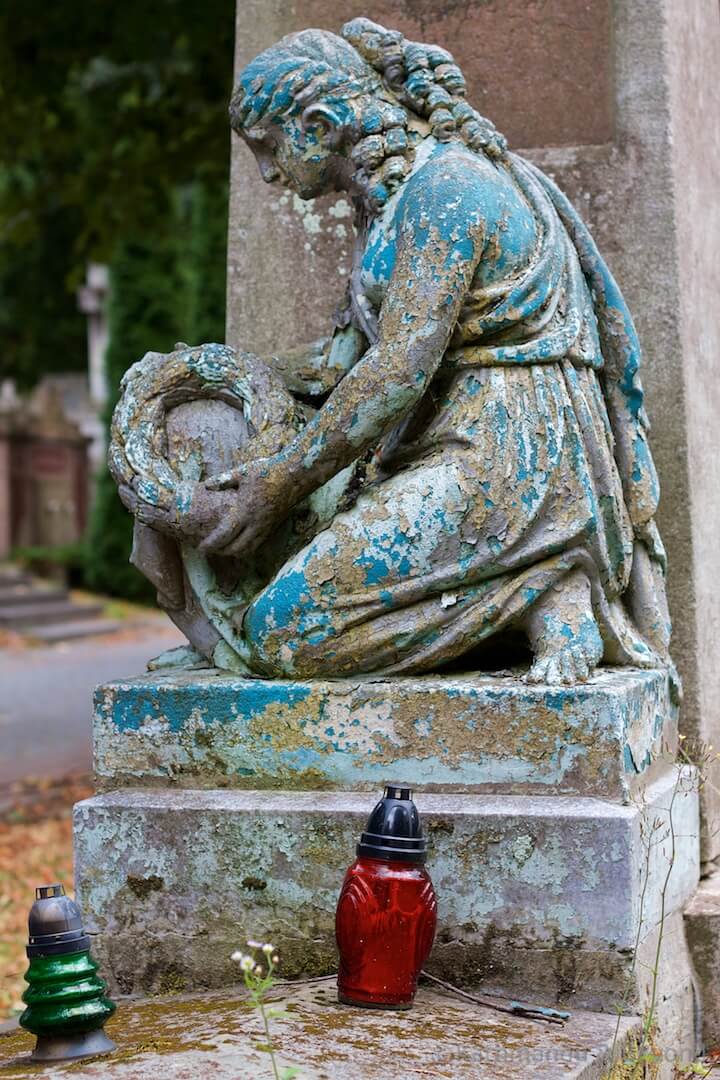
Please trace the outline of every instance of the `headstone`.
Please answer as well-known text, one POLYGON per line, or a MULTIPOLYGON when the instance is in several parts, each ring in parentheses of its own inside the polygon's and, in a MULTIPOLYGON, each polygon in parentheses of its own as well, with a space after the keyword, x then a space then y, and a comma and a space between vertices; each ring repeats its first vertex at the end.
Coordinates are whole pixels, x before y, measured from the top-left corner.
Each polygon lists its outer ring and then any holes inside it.
POLYGON ((89 384, 91 399, 99 410, 105 405, 108 395, 105 358, 109 337, 107 306, 110 288, 108 267, 104 264, 88 263, 86 283, 78 290, 78 307, 87 317, 88 365, 89 384))
MULTIPOLYGON (((657 517, 669 559, 668 592, 674 631, 673 653, 685 686, 680 728, 691 740, 720 745, 720 668, 715 659, 720 627, 720 578, 714 571, 720 500, 720 386, 719 237, 720 131, 715 119, 720 111, 720 20, 715 0, 680 5, 672 0, 625 0, 579 5, 571 0, 553 0, 531 7, 521 1, 496 5, 477 0, 458 6, 432 1, 412 6, 397 0, 375 0, 363 8, 368 16, 420 40, 435 40, 455 54, 468 78, 470 100, 561 185, 589 224, 629 303, 642 341, 652 447, 663 491, 657 517)), ((245 148, 234 139, 228 260, 228 343, 264 353, 320 336, 340 298, 349 261, 349 207, 325 198, 307 204, 281 194, 270 196, 245 148)), ((310 0, 290 5, 277 1, 237 5, 236 70, 284 34, 312 25, 334 30, 358 13, 355 4, 310 0)), ((720 854, 720 767, 712 765, 703 793, 703 859, 708 862, 720 854)))
MULTIPOLYGON (((629 104, 640 77, 656 89, 654 36, 637 37, 638 13, 598 6, 574 23, 574 39, 543 22, 544 57, 529 55, 528 77, 544 79, 552 54, 580 89, 564 123, 540 123, 544 139, 576 138, 583 117, 598 145, 533 151, 546 171, 508 149, 504 137, 474 106, 451 54, 360 18, 336 35, 313 29, 284 39, 242 67, 231 104, 231 122, 267 181, 280 180, 263 210, 235 162, 233 221, 242 225, 242 250, 231 242, 230 326, 239 346, 179 344, 171 354, 148 353, 126 373, 112 431, 109 466, 136 524, 133 560, 158 590, 158 601, 188 637, 189 647, 153 661, 153 675, 99 689, 94 720, 99 795, 75 808, 78 887, 105 968, 121 991, 154 990, 171 976, 180 987, 221 986, 230 979, 239 895, 245 933, 280 941, 288 974, 324 973, 334 965, 332 922, 338 884, 374 790, 393 777, 414 784, 431 836, 441 931, 430 963, 442 977, 611 1010, 643 1009, 662 1049, 691 1057, 695 1050, 693 973, 681 933, 683 908, 697 887, 700 858, 697 773, 675 762, 679 684, 669 651, 664 552, 654 518, 658 495, 640 378, 640 346, 626 303, 582 219, 546 172, 556 172, 582 205, 587 169, 604 178, 610 209, 600 232, 622 269, 619 207, 629 228, 675 210, 654 179, 629 209, 622 190, 646 151, 620 139, 634 124, 657 150, 656 114, 639 119, 629 104), (299 347, 329 303, 334 273, 350 279, 331 342, 299 347), (577 62, 591 42, 597 47, 597 86, 615 78, 616 112, 589 92, 577 62), (287 317, 272 344, 266 302, 275 293, 287 317), (357 242, 349 259, 348 200, 352 200, 357 242), (306 202, 335 188, 342 192, 335 204, 306 202), (148 947, 149 962, 137 959, 138 931, 148 947), (114 857, 99 874, 99 853, 114 857)), ((269 4, 247 33, 276 35, 294 17, 269 4)), ((484 34, 521 12, 472 6, 484 34)), ((668 282, 649 235, 646 280, 668 282)), ((524 124, 516 93, 503 98, 513 124, 524 124)), ((654 379, 684 377, 680 356, 654 379)), ((592 189, 591 217, 603 194, 592 189)))
POLYGON ((76 542, 84 535, 88 501, 88 440, 66 413, 60 395, 51 378, 39 385, 27 403, 15 414, 10 447, 11 473, 11 496, 10 517, 13 546, 59 547, 76 542))
POLYGON ((13 380, 5 379, 0 384, 0 559, 6 558, 9 554, 12 546, 11 513, 11 440, 14 419, 20 405, 13 380))

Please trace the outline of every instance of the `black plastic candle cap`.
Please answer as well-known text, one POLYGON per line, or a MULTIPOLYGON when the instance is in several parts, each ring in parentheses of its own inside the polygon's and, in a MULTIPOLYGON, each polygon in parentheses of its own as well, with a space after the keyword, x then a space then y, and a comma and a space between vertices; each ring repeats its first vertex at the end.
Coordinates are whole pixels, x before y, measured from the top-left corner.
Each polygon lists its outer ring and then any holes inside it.
POLYGON ((395 783, 386 785, 383 797, 373 809, 357 847, 357 855, 390 861, 400 861, 412 863, 423 863, 426 857, 427 847, 417 809, 412 799, 412 787, 406 784, 395 783))
POLYGON ((36 899, 30 910, 28 922, 29 940, 26 950, 28 957, 61 955, 89 950, 90 940, 83 928, 81 911, 78 905, 66 895, 62 884, 36 887, 36 899))

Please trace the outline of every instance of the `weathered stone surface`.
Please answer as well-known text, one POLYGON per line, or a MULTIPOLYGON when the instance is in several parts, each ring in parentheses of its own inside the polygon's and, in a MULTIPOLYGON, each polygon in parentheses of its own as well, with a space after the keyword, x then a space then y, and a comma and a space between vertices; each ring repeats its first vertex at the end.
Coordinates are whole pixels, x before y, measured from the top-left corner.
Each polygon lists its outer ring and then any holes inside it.
MULTIPOLYGON (((613 51, 616 140, 606 147, 549 148, 532 150, 531 157, 564 188, 589 224, 618 279, 633 312, 643 344, 648 405, 653 421, 651 440, 663 492, 657 517, 669 557, 668 592, 673 625, 673 655, 683 677, 684 693, 681 728, 690 737, 720 745, 720 668, 715 659, 720 619, 720 579, 714 571, 719 517, 720 409, 720 319, 716 302, 720 272, 716 239, 719 233, 720 133, 715 119, 720 109, 720 84, 714 74, 720 64, 720 24, 714 0, 679 5, 671 0, 624 0, 615 5, 613 51)), ((704 825, 703 858, 710 861, 720 855, 720 764, 715 763, 701 795, 704 825)))
MULTIPOLYGON (((324 973, 335 968, 333 918, 340 882, 368 813, 368 795, 328 792, 167 791, 125 789, 79 803, 75 811, 76 872, 78 892, 97 955, 116 988, 123 992, 168 988, 168 978, 187 988, 224 985, 233 978, 229 955, 238 937, 259 935, 281 943, 287 973, 324 973)), ((674 770, 650 785, 641 806, 621 806, 591 798, 521 796, 419 795, 417 801, 431 841, 430 869, 439 899, 439 932, 429 969, 470 984, 486 982, 522 995, 524 985, 549 996, 611 1006, 631 982, 631 951, 659 923, 671 848, 667 829, 655 832, 652 844, 643 842, 653 820, 666 821, 674 791, 673 824, 684 843, 678 848, 663 901, 666 916, 686 902, 698 877, 697 796, 692 786, 678 788, 674 770)))
POLYGON ((720 1046, 720 870, 703 879, 685 911, 685 932, 696 975, 701 1010, 703 1042, 708 1050, 720 1046))
MULTIPOLYGON (((669 555, 669 598, 674 627, 673 653, 684 680, 683 730, 719 745, 720 669, 714 657, 720 619, 720 580, 714 572, 718 524, 719 402, 720 321, 714 299, 720 288, 716 246, 720 163, 719 99, 720 31, 715 0, 684 4, 668 0, 621 0, 613 5, 611 33, 604 5, 593 4, 591 16, 573 4, 571 17, 561 2, 521 8, 522 29, 516 29, 514 4, 451 5, 435 0, 413 5, 379 1, 364 5, 368 15, 422 36, 429 30, 465 60, 472 100, 492 117, 568 194, 591 227, 630 304, 643 343, 648 407, 654 422, 651 441, 664 492, 657 517, 669 555), (579 70, 592 70, 592 78, 564 95, 563 108, 546 113, 535 106, 569 77, 568 61, 585 56, 585 45, 591 48, 592 61, 582 61, 579 70), (610 102, 611 126, 597 127, 583 89, 598 87, 597 101, 610 102), (503 47, 510 27, 514 49, 539 46, 542 62, 511 63, 503 47), (544 127, 551 114, 571 124, 561 136, 544 127), (519 84, 524 86, 517 113, 513 102, 519 84), (527 19, 539 22, 526 37, 527 19), (611 84, 597 84, 598 70, 611 84), (404 20, 418 21, 417 31, 404 20)), ((319 336, 340 296, 349 261, 349 205, 341 199, 344 220, 333 217, 331 201, 271 200, 243 146, 233 145, 228 288, 228 342, 265 352, 319 336), (282 321, 271 298, 282 294, 282 321), (343 238, 334 233, 339 221, 346 231, 343 238)), ((237 69, 283 34, 306 25, 335 26, 347 15, 344 8, 307 0, 292 6, 273 0, 238 4, 237 69)), ((718 775, 701 793, 707 822, 704 859, 720 854, 718 775)))
MULTIPOLYGON (((611 3, 601 0, 580 8, 574 0, 546 0, 529 8, 525 0, 507 0, 501 5, 474 0, 462 4, 431 0, 410 4, 403 0, 370 0, 361 7, 367 16, 421 41, 432 40, 453 51, 468 80, 470 100, 505 132, 514 146, 605 144, 613 138, 614 106, 611 90, 611 3), (501 43, 512 39, 513 60, 501 43)), ((352 212, 346 198, 334 203, 327 197, 307 203, 288 195, 270 195, 246 150, 238 144, 233 147, 228 285, 228 342, 265 354, 324 334, 334 307, 341 299, 351 256, 352 212), (283 295, 281 320, 271 297, 283 295)), ((360 11, 350 0, 307 0, 291 5, 279 0, 243 0, 237 6, 236 69, 240 70, 259 52, 286 34, 312 25, 334 31, 360 11)))
MULTIPOLYGON (((564 1027, 507 1016, 450 995, 421 988, 411 1013, 363 1010, 337 1004, 333 981, 280 988, 270 996, 286 1013, 272 1022, 274 1041, 282 1066, 300 1066, 302 1080, 387 1080, 388 1074, 406 1080, 470 1077, 474 1080, 559 1080, 602 1080, 610 1063, 633 1051, 642 1024, 632 1015, 618 1023, 613 1016, 575 1010, 564 1027)), ((215 994, 123 1003, 106 1029, 119 1048, 112 1057, 90 1062, 41 1067, 27 1062, 33 1040, 25 1033, 0 1034, 0 1074, 10 1080, 39 1076, 52 1080, 67 1076, 99 1080, 106 1077, 133 1080, 154 1076, 167 1080, 197 1080, 211 1076, 223 1080, 261 1080, 272 1075, 268 1054, 259 1049, 263 1039, 259 1015, 245 1008, 246 994, 237 991, 222 996, 215 994)))
POLYGON ((674 752, 675 709, 670 700, 664 671, 600 670, 590 683, 573 687, 551 688, 525 684, 512 677, 461 676, 295 682, 244 679, 210 670, 149 675, 100 687, 96 693, 94 732, 96 777, 102 787, 168 783, 184 787, 218 787, 371 790, 396 774, 411 778, 417 790, 582 794, 626 800, 658 765, 668 761, 674 752))
POLYGON ((673 1062, 688 1065, 702 1050, 699 1038, 699 1005, 691 957, 685 937, 683 922, 683 909, 679 907, 657 922, 638 945, 634 974, 638 991, 636 997, 630 999, 631 1009, 647 1018, 651 1011, 657 1028, 656 1046, 664 1048, 666 1059, 657 1080, 677 1080, 673 1062))

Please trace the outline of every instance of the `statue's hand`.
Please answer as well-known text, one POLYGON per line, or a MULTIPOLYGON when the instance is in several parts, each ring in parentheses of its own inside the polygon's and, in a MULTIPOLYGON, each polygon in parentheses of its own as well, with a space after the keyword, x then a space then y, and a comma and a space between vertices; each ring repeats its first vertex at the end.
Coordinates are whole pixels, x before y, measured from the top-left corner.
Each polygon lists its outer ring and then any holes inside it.
POLYGON ((140 485, 136 481, 133 485, 121 484, 118 488, 122 502, 138 521, 184 544, 202 548, 205 539, 217 531, 219 527, 232 521, 238 498, 235 492, 209 492, 202 483, 185 483, 177 490, 175 500, 158 505, 148 501, 140 485))
POLYGON ((213 552, 226 556, 235 556, 248 554, 255 550, 269 534, 289 508, 281 493, 277 481, 281 474, 273 465, 273 459, 260 459, 254 462, 249 462, 227 472, 208 479, 205 484, 207 498, 229 502, 228 508, 219 519, 217 527, 207 534, 199 546, 202 552, 213 552))
POLYGON ((232 469, 209 478, 205 482, 205 487, 211 491, 222 491, 230 489, 238 489, 244 482, 248 471, 248 467, 245 463, 232 469))

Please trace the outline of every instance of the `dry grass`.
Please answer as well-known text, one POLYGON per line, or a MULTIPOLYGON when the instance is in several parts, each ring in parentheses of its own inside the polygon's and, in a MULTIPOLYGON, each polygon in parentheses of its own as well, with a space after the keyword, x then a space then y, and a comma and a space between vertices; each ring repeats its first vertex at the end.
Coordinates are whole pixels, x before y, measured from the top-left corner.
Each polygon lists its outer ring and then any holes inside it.
POLYGON ((71 813, 73 803, 93 792, 87 777, 71 777, 58 781, 29 780, 0 792, 0 1021, 12 1016, 22 1007, 21 996, 25 985, 23 976, 26 966, 27 917, 36 886, 60 881, 71 895, 73 882, 71 813))

